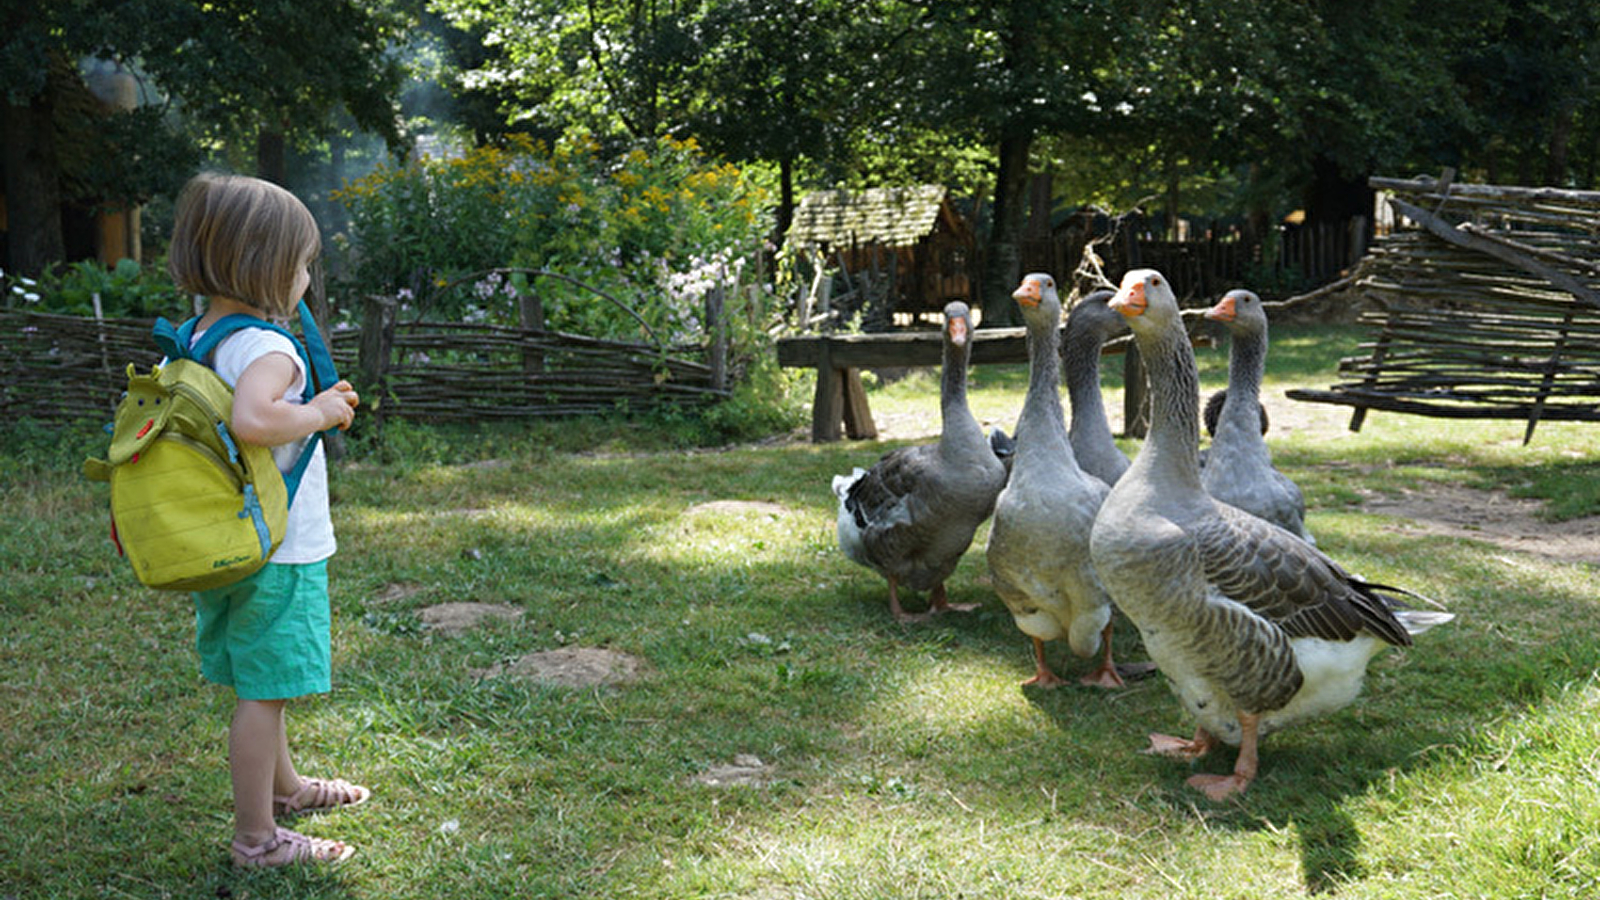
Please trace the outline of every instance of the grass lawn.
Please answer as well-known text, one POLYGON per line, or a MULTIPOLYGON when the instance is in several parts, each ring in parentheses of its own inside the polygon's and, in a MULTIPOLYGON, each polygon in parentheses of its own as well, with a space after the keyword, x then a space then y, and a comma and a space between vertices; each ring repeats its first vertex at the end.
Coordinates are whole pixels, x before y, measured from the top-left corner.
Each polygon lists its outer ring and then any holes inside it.
MULTIPOLYGON (((290 737, 303 773, 357 779, 377 792, 365 808, 300 819, 296 828, 357 843, 358 857, 334 870, 237 874, 230 868, 231 798, 225 752, 232 696, 197 677, 190 599, 141 589, 107 543, 106 490, 77 477, 73 447, 94 448, 90 434, 10 457, 0 469, 0 566, 9 574, 0 589, 0 898, 979 898, 1558 898, 1600 894, 1600 566, 1434 530, 1366 509, 1369 500, 1452 487, 1542 499, 1545 516, 1591 534, 1600 508, 1600 426, 1544 423, 1526 448, 1520 422, 1461 422, 1373 413, 1359 435, 1345 430, 1349 410, 1283 400, 1290 386, 1325 387, 1359 338, 1351 328, 1276 327, 1266 387, 1276 462, 1305 489, 1320 545, 1351 570, 1444 600, 1459 619, 1373 661, 1363 696, 1346 711, 1265 740, 1260 778, 1239 801, 1214 805, 1184 785, 1188 767, 1141 754, 1148 732, 1190 729, 1160 675, 1113 694, 1074 686, 1048 691, 1017 686, 1032 672, 1031 649, 988 586, 980 536, 950 584, 951 600, 982 602, 980 611, 904 628, 889 618, 884 582, 837 551, 830 478, 924 432, 937 406, 937 379, 924 373, 872 388, 871 403, 888 439, 817 446, 799 439, 709 452, 660 447, 635 426, 576 423, 470 434, 404 430, 396 463, 356 457, 332 474, 339 553, 333 562, 335 691, 290 706, 290 737), (644 661, 642 677, 621 686, 565 688, 487 669, 559 647, 618 650, 644 661), (422 610, 446 603, 495 604, 514 612, 454 635, 423 625, 422 610), (707 784, 706 774, 738 762, 750 783, 707 784)), ((975 369, 971 401, 980 417, 1012 427, 1027 377, 1021 365, 975 369)), ((1200 351, 1206 391, 1225 383, 1226 353, 1200 351)), ((1120 658, 1144 659, 1136 632, 1120 622, 1120 658)), ((1065 675, 1085 666, 1057 645, 1051 658, 1065 675)), ((1199 763, 1204 772, 1231 769, 1231 748, 1199 763)), ((1108 371, 1108 405, 1120 411, 1117 371, 1108 371)))

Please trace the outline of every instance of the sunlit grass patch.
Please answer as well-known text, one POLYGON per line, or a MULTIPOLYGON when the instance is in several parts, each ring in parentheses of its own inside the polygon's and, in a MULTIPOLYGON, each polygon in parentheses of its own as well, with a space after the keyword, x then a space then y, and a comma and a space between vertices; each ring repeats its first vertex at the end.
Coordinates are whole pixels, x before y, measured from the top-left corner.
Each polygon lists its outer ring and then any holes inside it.
MULTIPOLYGON (((1373 498, 1490 488, 1538 497, 1569 522, 1594 514, 1595 427, 1547 422, 1524 448, 1521 422, 1451 422, 1375 412, 1352 434, 1346 408, 1294 409, 1267 435, 1277 463, 1305 489, 1320 545, 1350 571, 1438 598, 1458 619, 1374 660, 1361 698, 1341 713, 1265 739, 1258 780, 1237 803, 1210 804, 1183 783, 1190 773, 1231 768, 1231 748, 1189 765, 1142 754, 1150 731, 1184 734, 1191 727, 1159 674, 1118 691, 1021 688, 1033 667, 1031 647, 992 592, 979 535, 948 584, 953 599, 982 607, 907 627, 889 617, 885 580, 838 552, 830 478, 913 439, 772 444, 705 451, 613 422, 485 430, 478 439, 417 427, 402 435, 406 451, 382 462, 364 453, 332 470, 339 553, 333 560, 335 690, 289 706, 290 736, 303 771, 361 780, 378 791, 366 808, 301 819, 296 828, 357 843, 361 854, 338 874, 235 874, 227 863, 232 814, 224 745, 232 696, 197 677, 189 598, 142 590, 106 540, 105 495, 62 465, 0 476, 11 526, 0 531, 0 701, 0 896, 291 896, 315 898, 559 897, 946 898, 1282 898, 1585 897, 1597 891, 1600 604, 1593 565, 1421 528, 1416 521, 1367 509, 1373 498), (628 684, 571 688, 489 670, 532 654, 570 648, 626 653, 644 663, 628 684), (520 612, 450 635, 424 626, 421 611, 440 603, 500 604, 520 612), (767 773, 759 784, 713 788, 696 777, 740 757, 758 758, 767 773)), ((1349 332, 1275 326, 1271 389, 1330 384, 1349 332)), ((976 369, 971 396, 979 415, 1011 429, 1026 381, 1016 366, 976 369)), ((874 415, 930 417, 938 381, 925 371, 870 390, 874 415)), ((1117 618, 1118 659, 1144 659, 1138 634, 1117 618)), ((1207 392, 1225 379, 1225 353, 1202 351, 1207 392)), ((1089 665, 1052 643, 1050 662, 1069 679, 1089 665)), ((1120 361, 1107 358, 1106 383, 1120 385, 1120 361)))

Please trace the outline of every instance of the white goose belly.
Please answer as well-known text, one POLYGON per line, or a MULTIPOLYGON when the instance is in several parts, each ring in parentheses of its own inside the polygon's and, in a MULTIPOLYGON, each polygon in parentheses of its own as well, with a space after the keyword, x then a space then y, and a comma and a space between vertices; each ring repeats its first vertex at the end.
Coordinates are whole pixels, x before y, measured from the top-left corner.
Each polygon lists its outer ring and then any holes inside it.
MULTIPOLYGON (((1379 639, 1363 634, 1350 641, 1331 641, 1310 637, 1292 639, 1290 643, 1303 678, 1302 686, 1282 708, 1260 711, 1260 737, 1307 719, 1328 715, 1350 704, 1361 690, 1368 661, 1385 645, 1379 639)), ((1186 649, 1163 632, 1141 634, 1151 659, 1156 662, 1185 709, 1209 732, 1230 745, 1238 746, 1242 738, 1237 704, 1219 685, 1204 676, 1186 649)))

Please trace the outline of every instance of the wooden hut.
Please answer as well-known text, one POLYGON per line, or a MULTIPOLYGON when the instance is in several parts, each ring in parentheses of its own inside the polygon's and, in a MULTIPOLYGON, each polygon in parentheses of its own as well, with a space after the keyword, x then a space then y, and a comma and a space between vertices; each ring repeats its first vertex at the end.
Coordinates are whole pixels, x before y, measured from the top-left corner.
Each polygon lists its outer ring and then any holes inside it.
POLYGON ((813 192, 802 198, 787 234, 789 245, 802 253, 810 253, 841 269, 846 291, 866 289, 859 282, 877 286, 889 313, 899 319, 940 312, 950 299, 972 302, 974 237, 971 225, 956 211, 942 185, 868 189, 858 192, 835 190, 813 192))

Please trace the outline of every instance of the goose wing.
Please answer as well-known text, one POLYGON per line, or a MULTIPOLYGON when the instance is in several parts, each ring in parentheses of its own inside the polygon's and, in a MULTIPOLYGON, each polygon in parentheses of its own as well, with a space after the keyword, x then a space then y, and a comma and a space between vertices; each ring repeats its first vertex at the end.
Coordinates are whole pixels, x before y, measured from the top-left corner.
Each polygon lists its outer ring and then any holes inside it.
POLYGON ((926 445, 898 449, 885 454, 850 487, 845 502, 858 527, 863 529, 902 518, 905 501, 929 480, 931 459, 926 445))
POLYGON ((1377 591, 1383 588, 1352 576, 1319 550, 1291 533, 1243 511, 1218 502, 1218 515, 1205 517, 1191 527, 1206 578, 1220 591, 1274 624, 1290 637, 1314 637, 1347 642, 1365 631, 1394 646, 1409 646, 1413 640, 1392 611, 1391 602, 1377 591))
POLYGON ((913 565, 926 554, 942 552, 936 533, 945 517, 935 514, 941 493, 937 448, 931 444, 894 450, 886 454, 853 485, 846 499, 846 506, 859 528, 865 551, 875 565, 897 570, 913 565))

